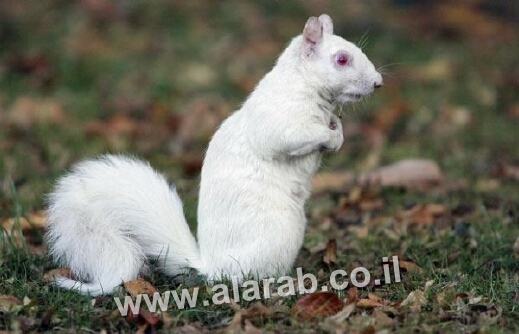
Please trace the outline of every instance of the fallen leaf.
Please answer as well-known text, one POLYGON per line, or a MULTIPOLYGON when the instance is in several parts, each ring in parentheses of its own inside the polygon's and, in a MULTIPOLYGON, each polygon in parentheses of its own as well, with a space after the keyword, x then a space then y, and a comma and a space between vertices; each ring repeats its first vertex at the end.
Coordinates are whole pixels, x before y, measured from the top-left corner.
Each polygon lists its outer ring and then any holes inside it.
POLYGON ((362 185, 356 185, 351 188, 346 196, 341 196, 339 200, 339 206, 340 208, 336 215, 338 217, 345 214, 347 215, 353 213, 357 216, 357 211, 368 212, 380 209, 384 206, 384 202, 380 195, 380 188, 374 185, 364 184, 362 185), (351 209, 354 212, 347 212, 351 209))
POLYGON ((514 104, 508 108, 507 113, 508 116, 514 119, 519 119, 519 103, 515 103, 517 104, 514 104))
POLYGON ((449 309, 454 301, 456 297, 456 292, 453 286, 452 285, 448 285, 439 292, 436 296, 436 301, 441 308, 444 309, 449 309))
POLYGON ((292 310, 294 315, 304 320, 309 320, 322 317, 327 317, 336 314, 342 310, 344 306, 344 302, 333 293, 329 292, 317 292, 306 295, 300 298, 294 306, 292 310))
POLYGON ((387 304, 387 303, 384 299, 373 293, 368 293, 368 299, 376 301, 380 303, 387 304))
POLYGON ((259 334, 263 333, 263 331, 253 325, 250 320, 245 320, 244 323, 244 333, 247 334, 259 334))
POLYGON ((378 130, 383 134, 387 134, 394 127, 398 120, 402 118, 409 110, 408 106, 401 99, 397 99, 394 103, 387 105, 383 107, 375 113, 375 118, 372 123, 373 127, 378 130))
POLYGON ((342 322, 348 318, 349 318, 352 313, 354 312, 355 308, 355 304, 353 303, 346 305, 342 310, 334 315, 331 316, 327 319, 338 322, 342 322))
POLYGON ((399 212, 396 217, 399 221, 404 222, 409 224, 422 225, 429 225, 434 223, 436 219, 446 214, 447 212, 447 208, 440 204, 418 204, 407 210, 399 212))
POLYGON ((337 171, 335 172, 321 172, 315 175, 312 180, 312 188, 314 193, 318 193, 334 191, 339 191, 344 190, 346 186, 354 180, 354 177, 353 173, 346 171, 337 171))
POLYGON ((5 312, 9 312, 15 308, 16 307, 22 305, 22 302, 17 298, 13 296, 7 295, 0 295, 0 311, 5 312))
POLYGON ((328 241, 323 258, 323 262, 329 265, 334 264, 337 262, 337 244, 335 239, 332 239, 328 241))
POLYGON ((136 334, 145 334, 147 329, 148 329, 149 326, 150 325, 145 322, 141 323, 143 324, 138 325, 137 329, 136 334))
POLYGON ((28 129, 35 125, 44 124, 62 124, 65 118, 65 114, 61 105, 55 101, 48 98, 42 99, 38 99, 26 96, 22 96, 17 98, 7 113, 7 122, 19 128, 28 129))
POLYGON ((377 210, 383 208, 384 204, 384 202, 381 198, 378 198, 374 199, 362 199, 359 203, 358 205, 361 211, 365 212, 369 212, 377 210))
POLYGON ((239 305, 235 304, 234 303, 230 305, 235 311, 234 316, 230 324, 226 327, 225 332, 228 333, 240 333, 249 330, 253 334, 256 328, 250 323, 250 319, 270 317, 273 313, 273 311, 260 302, 256 302, 246 309, 241 309, 239 305))
POLYGON ((87 123, 85 127, 85 131, 87 135, 96 136, 101 136, 105 138, 112 139, 121 136, 129 136, 134 134, 137 132, 139 125, 136 119, 134 119, 125 114, 119 113, 106 120, 98 120, 87 123))
POLYGON ((128 312, 128 315, 126 316, 126 320, 131 323, 138 323, 138 328, 137 332, 145 333, 150 325, 153 329, 157 324, 159 324, 161 320, 160 316, 147 310, 143 307, 139 307, 139 314, 135 314, 132 312, 128 312))
POLYGON ((157 289, 150 283, 143 279, 140 278, 138 279, 126 282, 123 284, 126 290, 132 297, 136 297, 136 296, 145 294, 151 297, 152 296, 156 293, 158 293, 157 289))
POLYGON ((161 320, 159 316, 156 314, 149 311, 142 307, 139 310, 139 315, 144 319, 146 323, 152 326, 156 326, 161 320))
POLYGON ((421 272, 422 270, 419 266, 414 263, 413 262, 399 259, 398 261, 399 265, 400 268, 405 270, 408 272, 421 272))
POLYGON ((347 299, 346 303, 348 304, 355 303, 359 300, 358 289, 357 287, 353 287, 347 290, 347 299))
POLYGON ((128 315, 126 317, 126 321, 133 323, 137 323, 138 327, 138 331, 143 331, 143 334, 147 330, 149 326, 155 327, 161 320, 160 316, 147 310, 145 307, 139 307, 139 313, 135 314, 132 312, 128 312, 128 315))
POLYGON ((375 300, 362 298, 364 299, 357 300, 359 301, 355 305, 359 308, 371 309, 372 308, 381 307, 385 305, 375 300))
POLYGON ((48 284, 54 282, 57 277, 62 277, 71 278, 74 276, 69 268, 58 268, 49 271, 45 273, 43 277, 43 281, 48 284))
POLYGON ((366 238, 369 234, 369 228, 366 226, 352 226, 348 228, 348 231, 354 234, 357 238, 361 239, 366 238))
POLYGON ((357 307, 362 308, 370 309, 371 308, 381 307, 389 304, 389 302, 378 296, 373 293, 368 293, 368 298, 360 299, 356 304, 357 307))
POLYGON ((494 172, 495 177, 500 177, 506 179, 517 181, 519 181, 519 166, 515 165, 506 164, 502 163, 504 164, 499 164, 494 172))
POLYGON ((427 281, 426 282, 424 288, 424 292, 426 292, 430 290, 430 289, 434 284, 434 280, 429 280, 427 281))
POLYGON ((455 3, 444 3, 434 7, 434 13, 430 13, 435 20, 435 25, 444 29, 474 40, 479 44, 483 40, 499 40, 503 41, 513 36, 512 32, 509 27, 505 25, 499 20, 495 20, 492 15, 488 15, 477 6, 467 3, 453 2, 455 3))
POLYGON ((24 296, 23 301, 23 305, 26 306, 30 304, 31 304, 32 300, 27 296, 24 296))
POLYGON ((45 228, 46 224, 46 215, 44 211, 38 211, 29 214, 23 217, 15 218, 9 218, 3 221, 0 225, 6 230, 8 234, 12 231, 14 226, 19 225, 22 231, 25 231, 31 229, 41 229, 45 228))
POLYGON ((186 153, 181 155, 179 159, 183 169, 184 174, 187 176, 195 176, 199 174, 201 170, 203 163, 203 158, 202 154, 194 153, 186 153))
POLYGON ((477 304, 470 305, 470 309, 475 312, 479 312, 478 323, 482 324, 487 325, 495 324, 501 318, 502 314, 502 307, 496 305, 489 303, 491 304, 481 304, 475 305, 477 304))
POLYGON ((406 187, 412 189, 418 189, 423 190, 439 184, 443 181, 443 175, 437 163, 431 160, 419 159, 407 159, 395 163, 391 165, 385 166, 363 175, 359 179, 360 184, 378 184, 385 187, 393 186, 394 187, 406 187))
POLYGON ((424 292, 420 290, 415 290, 410 293, 400 304, 401 307, 409 307, 409 309, 413 312, 420 312, 422 307, 427 301, 424 292))
POLYGON ((387 315, 386 313, 379 309, 375 309, 372 315, 375 320, 375 324, 378 329, 392 326, 395 322, 395 320, 387 315))

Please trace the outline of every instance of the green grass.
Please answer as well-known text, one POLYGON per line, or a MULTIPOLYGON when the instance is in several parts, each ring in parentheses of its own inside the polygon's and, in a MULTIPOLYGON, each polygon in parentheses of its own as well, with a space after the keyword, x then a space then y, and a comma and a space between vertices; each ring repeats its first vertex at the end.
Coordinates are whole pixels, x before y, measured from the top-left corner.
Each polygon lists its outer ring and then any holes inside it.
MULTIPOLYGON (((322 169, 364 172, 374 149, 370 133, 393 106, 400 105, 405 111, 380 130, 386 140, 376 157, 379 166, 409 157, 429 158, 439 163, 447 179, 446 188, 423 193, 397 189, 383 189, 377 196, 385 202, 382 208, 364 214, 353 210, 350 222, 339 221, 339 204, 352 189, 312 197, 308 206, 310 221, 303 248, 296 264, 308 272, 319 273, 321 283, 333 269, 363 265, 380 276, 380 258, 395 254, 418 265, 422 271, 405 273, 401 283, 362 289, 359 293, 365 299, 370 291, 396 304, 433 279, 420 313, 399 308, 392 324, 384 327, 393 332, 519 332, 519 261, 512 247, 519 234, 519 182, 498 173, 499 166, 519 163, 517 117, 510 111, 518 106, 516 72, 518 45, 504 33, 489 39, 474 38, 458 25, 439 22, 423 32, 400 19, 415 16, 407 6, 365 4, 347 11, 341 2, 333 2, 318 11, 331 13, 336 23, 336 31, 357 42, 367 31, 368 43, 364 50, 378 65, 397 63, 386 68, 385 87, 367 102, 345 113, 346 142, 340 153, 326 158, 322 169), (419 203, 438 203, 446 206, 448 214, 431 226, 405 228, 394 218, 403 210, 419 203), (330 266, 322 263, 322 252, 314 249, 335 238, 338 246, 337 264, 330 266), (482 298, 477 306, 463 304, 464 294, 482 298), (351 228, 368 226, 368 236, 359 238, 351 228), (486 319, 483 314, 495 309, 502 313, 495 321, 486 319), (456 214, 456 207, 471 207, 470 213, 456 214), (335 219, 329 227, 323 222, 327 216, 335 219), (444 304, 437 299, 444 295, 448 297, 444 304)), ((11 217, 20 217, 45 208, 44 196, 57 178, 76 161, 105 152, 129 152, 144 157, 176 183, 184 203, 189 224, 195 229, 198 177, 188 170, 181 154, 171 154, 170 145, 176 133, 177 117, 193 111, 194 100, 230 111, 238 107, 254 84, 271 66, 290 37, 298 34, 307 16, 316 12, 301 2, 199 2, 194 4, 135 1, 103 14, 88 6, 51 1, 43 3, 21 4, 19 9, 0 3, 0 207, 0 222, 11 217), (107 124, 113 115, 122 115, 142 129, 131 133, 109 129, 107 133, 91 132, 92 122, 107 124), (29 126, 13 121, 13 115, 22 112, 15 107, 23 97, 32 103, 29 126), (45 103, 59 106, 63 119, 34 121, 45 103), (42 65, 31 65, 36 56, 44 60, 42 65)), ((4 232, 0 233, 0 295, 14 296, 27 303, 10 311, 0 311, 0 330, 34 330, 133 331, 139 326, 118 315, 116 305, 110 297, 93 299, 57 289, 42 282, 44 273, 56 267, 44 252, 34 250, 43 243, 41 229, 26 234, 26 244, 20 245, 4 232)), ((262 301, 270 308, 279 310, 274 316, 251 318, 253 325, 265 331, 292 332, 370 331, 371 326, 381 330, 372 310, 358 310, 340 325, 328 320, 302 322, 289 311, 299 297, 262 301)), ((209 329, 225 329, 236 313, 231 306, 200 306, 187 310, 170 309, 168 322, 158 326, 164 332, 188 324, 209 329)), ((146 278, 160 290, 178 290, 184 286, 153 270, 146 278)), ((483 20, 497 29, 514 28, 506 17, 482 12, 483 20)), ((191 139, 184 154, 200 156, 209 137, 191 139)), ((211 297, 204 283, 190 281, 187 286, 201 286, 201 299, 211 297)), ((252 303, 239 303, 244 309, 252 303)))

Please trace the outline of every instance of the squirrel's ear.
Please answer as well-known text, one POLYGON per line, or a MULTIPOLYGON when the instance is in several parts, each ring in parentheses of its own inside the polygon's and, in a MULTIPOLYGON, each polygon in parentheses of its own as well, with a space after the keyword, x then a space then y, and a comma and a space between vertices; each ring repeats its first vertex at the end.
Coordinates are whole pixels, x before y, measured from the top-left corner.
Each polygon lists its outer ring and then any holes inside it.
POLYGON ((326 14, 321 14, 318 19, 321 23, 322 24, 324 33, 331 34, 333 34, 333 22, 330 16, 326 14))
POLYGON ((323 33, 323 26, 320 20, 316 17, 310 17, 307 21, 304 28, 303 33, 303 50, 305 55, 309 55, 315 52, 316 46, 322 41, 323 33))

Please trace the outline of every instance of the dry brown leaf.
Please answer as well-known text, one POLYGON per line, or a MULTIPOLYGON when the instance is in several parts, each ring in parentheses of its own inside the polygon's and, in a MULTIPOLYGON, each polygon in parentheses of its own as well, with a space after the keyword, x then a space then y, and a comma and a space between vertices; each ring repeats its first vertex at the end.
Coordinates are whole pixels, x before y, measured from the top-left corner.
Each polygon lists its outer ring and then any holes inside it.
POLYGON ((140 278, 138 279, 126 282, 123 284, 126 290, 132 297, 136 297, 136 296, 145 294, 151 296, 158 292, 156 288, 150 283, 143 279, 140 278))
POLYGON ((519 181, 519 166, 507 164, 500 164, 495 172, 496 176, 503 178, 512 180, 517 181, 519 181))
POLYGON ((410 293, 400 304, 401 307, 409 307, 409 309, 413 312, 420 312, 422 307, 427 301, 424 292, 420 290, 415 290, 410 293))
POLYGON ((250 320, 248 320, 248 319, 244 321, 244 333, 247 334, 262 334, 263 332, 262 330, 256 327, 252 324, 250 320))
POLYGON ((23 305, 22 304, 22 302, 17 298, 13 296, 9 295, 0 295, 0 311, 4 312, 8 312, 12 310, 17 306, 23 305))
POLYGON ((191 152, 190 153, 186 153, 181 155, 179 159, 182 166, 183 171, 185 175, 190 176, 195 176, 199 174, 201 170, 203 163, 203 154, 191 152))
POLYGON ((436 25, 451 30, 477 41, 479 43, 483 40, 505 40, 511 36, 514 36, 509 27, 503 24, 500 20, 496 20, 490 15, 485 14, 485 12, 480 10, 478 6, 475 6, 470 3, 460 2, 454 2, 452 3, 443 3, 435 8, 434 18, 437 20, 436 25))
POLYGON ((335 239, 332 239, 328 241, 323 258, 323 262, 329 265, 334 264, 337 262, 337 244, 335 239))
POLYGON ((149 327, 155 328, 154 327, 161 322, 160 316, 147 310, 143 307, 139 307, 139 314, 135 314, 132 312, 128 312, 128 315, 126 316, 126 320, 131 323, 138 323, 138 328, 137 333, 146 333, 149 327))
POLYGON ((436 300, 439 306, 443 309, 449 309, 453 303, 456 297, 456 293, 454 288, 451 284, 442 289, 436 296, 436 300))
POLYGON ((387 134, 394 126, 396 122, 409 111, 408 107, 402 100, 398 99, 393 103, 385 106, 376 112, 374 121, 373 122, 373 127, 378 130, 383 134, 387 134))
POLYGON ((317 318, 326 317, 336 314, 342 310, 344 306, 343 301, 338 298, 334 293, 328 292, 318 292, 306 295, 300 298, 294 306, 292 310, 294 315, 304 320, 309 320, 317 318))
POLYGON ((146 323, 152 326, 156 326, 161 320, 159 316, 156 314, 149 311, 142 307, 141 307, 139 311, 139 315, 144 319, 146 323))
POLYGON ((319 173, 313 177, 312 182, 312 188, 314 193, 319 193, 331 191, 339 191, 344 190, 347 184, 352 182, 354 179, 353 173, 346 171, 338 171, 334 172, 323 172, 319 173))
POLYGON ((508 108, 507 113, 508 116, 514 119, 519 119, 519 103, 515 103, 517 104, 514 104, 508 108))
POLYGON ((47 219, 44 211, 38 211, 29 214, 23 217, 18 218, 9 218, 1 222, 1 226, 9 233, 12 231, 14 226, 18 224, 22 231, 33 229, 41 229, 45 228, 47 219))
POLYGON ((361 239, 366 238, 369 234, 369 228, 366 226, 352 226, 348 228, 348 231, 354 234, 357 238, 361 239))
POLYGON ((399 265, 400 268, 405 270, 408 272, 420 272, 423 270, 419 266, 414 263, 413 262, 399 259, 398 261, 399 265))
POLYGON ((374 211, 383 208, 384 204, 384 202, 381 198, 378 198, 374 199, 362 199, 358 204, 361 211, 366 212, 374 211))
POLYGON ((60 124, 65 120, 65 115, 62 106, 56 101, 49 99, 37 99, 25 96, 21 96, 16 99, 7 114, 7 122, 13 125, 24 129, 28 129, 37 124, 60 124))
POLYGON ((429 225, 434 223, 436 219, 446 214, 448 211, 446 207, 440 204, 417 204, 410 209, 401 212, 397 214, 397 220, 404 222, 411 224, 420 225, 429 225))
POLYGON ((387 315, 386 313, 379 309, 375 309, 372 315, 375 320, 376 327, 380 329, 381 328, 389 327, 393 325, 395 322, 395 320, 387 315))
POLYGON ((363 298, 363 299, 358 300, 357 304, 355 305, 359 308, 371 309, 372 308, 381 307, 385 305, 377 301, 376 300, 363 298))
POLYGON ((49 271, 45 273, 43 277, 43 281, 48 284, 54 282, 57 277, 62 277, 71 278, 74 276, 69 268, 58 268, 49 271))
POLYGON ((391 165, 385 166, 361 176, 359 180, 361 184, 378 184, 382 186, 397 186, 424 190, 441 183, 443 179, 442 173, 437 163, 431 160, 419 159, 405 159, 391 165))
POLYGON ((125 114, 119 113, 113 116, 107 120, 101 121, 93 121, 85 125, 85 130, 87 135, 100 136, 107 138, 112 138, 117 137, 123 135, 132 135, 136 133, 139 127, 138 121, 134 119, 125 114))
POLYGON ((354 312, 355 308, 355 303, 350 303, 352 304, 347 304, 341 311, 336 314, 329 317, 328 318, 328 319, 336 322, 337 323, 341 323, 345 321, 354 312))
POLYGON ((347 297, 346 302, 347 304, 356 303, 359 299, 358 291, 357 287, 353 287, 347 290, 347 297))
POLYGON ((388 302, 384 300, 384 299, 373 293, 368 293, 368 299, 376 301, 383 304, 387 304, 388 302))
POLYGON ((241 333, 248 330, 253 333, 256 328, 250 323, 250 319, 260 318, 264 318, 268 317, 272 315, 273 311, 260 302, 252 304, 248 309, 241 309, 239 305, 235 304, 230 305, 235 311, 234 316, 230 324, 226 327, 225 332, 228 333, 241 333))
POLYGON ((389 302, 378 296, 373 293, 368 293, 368 298, 360 299, 356 304, 357 307, 370 309, 371 308, 381 307, 389 304, 389 302))

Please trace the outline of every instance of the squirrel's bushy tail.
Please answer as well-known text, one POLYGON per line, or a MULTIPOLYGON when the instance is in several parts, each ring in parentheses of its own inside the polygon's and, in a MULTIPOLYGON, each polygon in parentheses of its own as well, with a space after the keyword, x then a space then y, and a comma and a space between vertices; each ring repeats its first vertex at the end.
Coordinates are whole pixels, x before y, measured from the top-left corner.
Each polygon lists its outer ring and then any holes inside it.
POLYGON ((62 278, 55 280, 58 286, 93 295, 112 293, 113 289, 124 281, 135 279, 143 268, 147 259, 156 260, 168 275, 178 274, 189 268, 199 268, 200 259, 197 244, 185 220, 181 201, 175 189, 169 186, 164 177, 155 171, 145 162, 122 156, 107 155, 98 159, 82 162, 76 165, 69 174, 59 180, 55 189, 49 196, 48 223, 47 240, 51 255, 58 261, 70 268, 79 281, 62 278))

